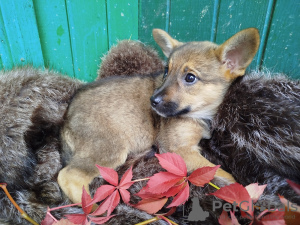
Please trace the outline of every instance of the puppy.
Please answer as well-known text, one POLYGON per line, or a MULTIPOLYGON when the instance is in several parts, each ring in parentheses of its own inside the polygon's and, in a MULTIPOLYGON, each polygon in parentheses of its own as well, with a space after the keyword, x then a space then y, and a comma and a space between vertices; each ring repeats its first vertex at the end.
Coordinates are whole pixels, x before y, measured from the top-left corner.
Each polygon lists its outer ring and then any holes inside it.
MULTIPOLYGON (((256 53, 259 45, 259 35, 257 29, 249 28, 236 34, 220 46, 210 42, 196 42, 182 43, 172 38, 164 31, 157 29, 153 29, 153 37, 168 59, 166 70, 164 74, 158 75, 122 77, 118 76, 99 80, 84 86, 76 93, 69 107, 61 134, 64 157, 66 161, 66 167, 59 172, 58 183, 66 195, 75 203, 81 202, 82 185, 87 189, 93 178, 99 175, 95 164, 107 167, 115 168, 124 163, 129 153, 136 153, 148 150, 155 142, 159 148, 160 152, 174 152, 182 156, 186 162, 189 172, 203 166, 215 166, 201 155, 201 150, 198 145, 201 138, 210 138, 208 123, 214 116, 229 86, 237 77, 242 76, 256 53)), ((226 179, 228 183, 234 182, 233 177, 220 168, 215 175, 226 179)))

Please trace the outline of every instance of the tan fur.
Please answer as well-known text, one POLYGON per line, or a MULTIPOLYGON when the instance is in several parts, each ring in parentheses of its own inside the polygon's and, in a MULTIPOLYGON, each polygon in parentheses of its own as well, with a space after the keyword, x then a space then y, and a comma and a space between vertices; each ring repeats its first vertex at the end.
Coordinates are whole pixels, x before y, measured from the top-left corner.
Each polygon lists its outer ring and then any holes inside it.
MULTIPOLYGON (((153 143, 157 144, 161 152, 175 152, 182 156, 186 162, 189 172, 203 166, 215 166, 202 156, 198 144, 201 139, 210 137, 209 129, 205 121, 213 118, 220 104, 227 89, 235 77, 240 76, 252 60, 257 49, 259 38, 257 30, 251 28, 240 32, 220 46, 210 42, 198 42, 182 43, 170 37, 166 32, 157 29, 153 30, 153 37, 169 59, 168 64, 169 70, 166 78, 162 82, 162 76, 152 77, 148 76, 116 77, 101 80, 88 85, 78 92, 71 104, 68 111, 65 124, 62 130, 63 150, 70 157, 67 167, 60 172, 58 182, 65 193, 75 202, 81 202, 82 185, 88 186, 89 182, 98 174, 95 164, 108 167, 115 168, 125 162, 127 155, 131 152, 138 152, 148 150, 153 143), (197 81, 191 84, 185 81, 188 74, 195 75, 197 81), (151 96, 151 105, 149 101, 151 96)), ((218 169, 216 176, 226 177, 229 183, 234 182, 233 177, 222 169, 218 169)))

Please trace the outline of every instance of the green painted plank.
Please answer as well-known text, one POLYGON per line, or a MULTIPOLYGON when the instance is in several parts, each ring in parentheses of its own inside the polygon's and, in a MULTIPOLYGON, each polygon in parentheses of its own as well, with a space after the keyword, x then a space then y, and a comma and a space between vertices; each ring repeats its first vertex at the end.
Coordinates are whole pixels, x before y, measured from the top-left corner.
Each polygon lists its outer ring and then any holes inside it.
POLYGON ((15 0, 13 1, 0 1, 0 5, 4 23, 6 32, 8 39, 14 65, 19 65, 32 64, 37 67, 44 65, 44 62, 40 43, 36 21, 32 0, 15 0))
POLYGON ((9 43, 6 32, 3 20, 2 13, 0 15, 0 38, 1 36, 0 45, 0 54, 1 62, 0 69, 11 69, 13 66, 13 62, 11 53, 9 43))
MULTIPOLYGON (((268 6, 268 1, 264 0, 254 0, 250 1, 246 0, 233 0, 231 1, 220 1, 219 12, 219 17, 217 23, 216 43, 220 44, 239 31, 243 29, 251 27, 255 27, 259 29, 261 35, 263 30, 268 6)), ((254 59, 248 69, 253 69, 257 68, 257 59, 256 61, 257 55, 254 59)))
POLYGON ((293 1, 277 0, 273 14, 271 25, 264 56, 263 61, 263 67, 270 69, 273 72, 283 72, 294 78, 300 79, 300 59, 299 55, 300 49, 300 36, 299 32, 300 28, 300 1, 293 1))
POLYGON ((67 0, 67 10, 71 40, 75 77, 85 81, 93 81, 97 75, 96 73, 100 62, 100 58, 108 49, 106 9, 105 1, 101 0, 79 0, 75 1, 71 0, 67 0))
POLYGON ((109 48, 119 40, 128 39, 134 40, 138 39, 138 0, 128 0, 124 1, 116 0, 107 0, 107 14, 108 22, 109 48))
POLYGON ((200 1, 198 0, 172 0, 171 3, 170 26, 169 31, 172 37, 181 41, 199 41, 210 40, 211 35, 211 31, 213 16, 214 6, 213 1, 209 0, 200 1))
POLYGON ((142 42, 155 48, 159 52, 162 57, 164 57, 162 52, 159 47, 155 42, 152 35, 152 30, 155 28, 159 28, 164 30, 168 32, 169 28, 170 6, 170 0, 140 0, 139 5, 139 28, 138 26, 139 40, 142 42))
POLYGON ((62 73, 65 73, 72 77, 74 76, 72 57, 71 45, 70 41, 68 23, 66 9, 65 0, 46 1, 38 0, 33 0, 41 44, 45 65, 48 68, 54 69, 62 73))

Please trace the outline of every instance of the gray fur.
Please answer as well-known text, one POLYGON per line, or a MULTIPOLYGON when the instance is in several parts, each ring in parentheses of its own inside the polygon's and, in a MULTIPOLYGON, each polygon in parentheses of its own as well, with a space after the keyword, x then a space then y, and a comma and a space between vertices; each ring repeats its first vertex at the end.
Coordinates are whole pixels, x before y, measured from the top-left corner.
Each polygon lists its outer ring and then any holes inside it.
MULTIPOLYGON (((299 182, 299 120, 299 81, 291 81, 284 77, 278 76, 271 78, 263 74, 252 74, 236 81, 230 88, 215 118, 212 122, 212 139, 202 141, 203 152, 207 158, 232 173, 238 181, 244 185, 255 182, 268 183, 267 191, 259 201, 271 200, 278 203, 277 193, 280 193, 292 201, 299 202, 299 198, 287 185, 285 177, 299 182)), ((62 167, 60 156, 60 144, 58 131, 63 121, 63 116, 67 106, 75 91, 80 86, 80 82, 48 71, 44 71, 28 68, 23 68, 0 74, 0 81, 0 154, 0 182, 7 182, 9 191, 24 210, 39 223, 45 215, 47 206, 52 207, 68 204, 68 200, 64 198, 56 182, 57 171, 62 167)), ((152 151, 148 153, 129 157, 126 163, 117 170, 120 176, 133 164, 134 179, 144 178, 162 170, 152 151)), ((221 212, 212 212, 211 202, 214 197, 205 194, 215 191, 213 187, 207 186, 203 188, 191 186, 190 197, 199 197, 202 209, 210 212, 210 216, 203 224, 218 224, 217 219, 221 212)), ((110 220, 108 224, 124 224, 124 217, 129 224, 148 219, 153 216, 120 203, 113 214, 118 213, 116 217, 110 220)), ((29 224, 23 219, 0 190, 0 224, 29 224)), ((182 214, 187 215, 191 210, 191 199, 183 207, 179 207, 171 219, 180 224, 188 224, 182 214)), ((75 207, 53 212, 58 219, 68 213, 81 213, 81 209, 75 207)), ((90 187, 92 193, 104 182, 101 178, 95 178, 90 187)), ((146 182, 138 182, 129 189, 132 194, 137 193, 146 182)), ((223 180, 213 179, 214 183, 220 186, 224 185, 223 180)), ((136 204, 138 197, 132 195, 131 202, 136 204)), ((156 224, 167 224, 161 221, 156 224)), ((243 224, 248 222, 239 220, 243 224)))
MULTIPOLYGON (((58 172, 62 166, 60 155, 59 129, 63 122, 63 117, 69 102, 76 89, 80 86, 81 82, 56 73, 48 70, 44 71, 28 67, 26 68, 17 68, 11 71, 0 73, 0 113, 1 117, 0 122, 0 182, 4 182, 8 184, 7 188, 20 206, 32 217, 39 222, 45 215, 47 207, 66 203, 55 180, 58 172)), ((0 191, 0 222, 12 224, 28 224, 25 220, 21 218, 17 211, 4 195, 3 191, 0 191)))

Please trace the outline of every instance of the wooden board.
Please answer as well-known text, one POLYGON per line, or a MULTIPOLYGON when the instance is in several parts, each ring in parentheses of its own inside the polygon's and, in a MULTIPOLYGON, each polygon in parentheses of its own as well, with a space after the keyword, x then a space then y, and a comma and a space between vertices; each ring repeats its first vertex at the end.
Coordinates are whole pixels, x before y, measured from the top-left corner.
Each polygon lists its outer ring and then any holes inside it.
POLYGON ((163 55, 153 39, 152 34, 152 28, 159 28, 167 31, 175 38, 181 41, 193 41, 210 40, 220 44, 240 30, 249 27, 255 27, 259 29, 261 37, 261 44, 258 52, 249 69, 268 69, 274 72, 283 72, 294 78, 300 78, 299 68, 300 36, 298 31, 300 27, 300 2, 292 0, 194 0, 68 0, 53 0, 49 1, 37 0, 15 0, 13 1, 0 1, 1 12, 0 17, 0 69, 10 69, 15 66, 31 64, 37 67, 49 67, 73 77, 89 82, 95 79, 98 67, 101 63, 101 57, 119 40, 127 39, 138 40, 155 47, 163 55))

